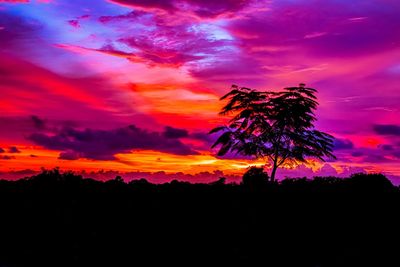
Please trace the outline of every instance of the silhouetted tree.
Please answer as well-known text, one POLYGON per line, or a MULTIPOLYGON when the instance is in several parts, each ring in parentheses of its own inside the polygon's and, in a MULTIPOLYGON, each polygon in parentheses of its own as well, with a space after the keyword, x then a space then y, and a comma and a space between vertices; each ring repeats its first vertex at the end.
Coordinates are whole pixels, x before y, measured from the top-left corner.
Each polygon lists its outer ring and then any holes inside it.
POLYGON ((122 177, 118 175, 118 177, 117 175, 114 179, 114 181, 120 183, 124 183, 124 181, 122 177))
POLYGON ((250 188, 255 188, 260 187, 264 185, 268 182, 268 174, 264 172, 264 168, 252 166, 244 173, 242 180, 242 184, 247 187, 250 188))
POLYGON ((270 161, 272 166, 271 181, 274 181, 277 168, 284 164, 295 164, 299 162, 306 162, 307 158, 316 158, 324 161, 324 157, 336 158, 332 155, 333 143, 333 136, 317 130, 313 127, 316 120, 314 112, 318 105, 315 89, 306 87, 303 83, 297 87, 289 87, 280 92, 262 92, 234 85, 229 93, 223 96, 221 100, 228 99, 228 103, 222 108, 220 115, 227 115, 233 114, 233 118, 229 121, 229 125, 216 127, 209 133, 223 132, 211 148, 221 145, 217 155, 223 156, 229 151, 270 161))
POLYGON ((134 185, 146 186, 150 184, 145 178, 140 178, 142 179, 134 180, 130 181, 129 184, 134 185))
POLYGON ((211 182, 210 185, 216 186, 221 185, 225 185, 226 179, 225 177, 220 177, 217 181, 211 182))
POLYGON ((394 188, 393 185, 389 179, 382 174, 374 173, 368 174, 360 173, 356 173, 351 175, 349 179, 347 179, 348 187, 355 191, 355 190, 375 192, 383 191, 383 192, 387 191, 391 191, 395 189, 394 188))

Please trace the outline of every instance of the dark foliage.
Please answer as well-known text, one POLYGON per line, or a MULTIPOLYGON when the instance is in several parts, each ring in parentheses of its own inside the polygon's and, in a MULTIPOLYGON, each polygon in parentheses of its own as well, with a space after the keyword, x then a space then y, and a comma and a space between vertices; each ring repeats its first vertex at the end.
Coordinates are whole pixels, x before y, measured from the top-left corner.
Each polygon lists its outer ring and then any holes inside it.
POLYGON ((253 190, 257 190, 258 188, 262 188, 268 183, 269 179, 268 174, 264 172, 264 168, 262 167, 257 167, 253 166, 244 173, 242 180, 242 184, 244 187, 249 188, 253 190))
POLYGON ((288 87, 279 92, 265 91, 258 91, 244 87, 233 85, 231 91, 222 97, 221 100, 227 100, 227 104, 222 109, 219 115, 232 115, 228 125, 219 126, 211 130, 210 134, 221 132, 220 135, 211 148, 219 147, 217 155, 222 156, 230 152, 263 159, 269 161, 272 167, 269 180, 274 181, 277 168, 285 164, 295 165, 299 162, 307 163, 307 159, 314 158, 323 161, 327 158, 336 159, 333 154, 334 140, 333 136, 315 129, 314 123, 317 119, 315 114, 318 104, 315 89, 306 87, 304 83, 296 87, 288 87))
POLYGON ((246 173, 242 185, 226 184, 224 178, 209 184, 194 184, 176 181, 158 185, 152 184, 143 179, 125 183, 121 176, 106 182, 83 178, 70 172, 60 173, 57 169, 44 172, 36 176, 15 181, 0 180, 0 208, 1 212, 0 229, 0 266, 174 266, 179 265, 228 266, 232 265, 253 266, 327 266, 400 266, 398 255, 400 191, 387 178, 380 174, 372 175, 358 174, 345 179, 326 177, 291 179, 273 183, 264 182, 267 178, 263 172, 256 168, 246 173))

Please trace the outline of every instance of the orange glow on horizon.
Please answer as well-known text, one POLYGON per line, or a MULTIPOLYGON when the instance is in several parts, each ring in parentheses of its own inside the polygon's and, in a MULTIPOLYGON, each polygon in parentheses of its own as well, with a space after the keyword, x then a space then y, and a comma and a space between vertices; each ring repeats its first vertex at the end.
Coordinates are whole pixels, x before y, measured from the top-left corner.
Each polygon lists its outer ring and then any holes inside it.
MULTIPOLYGON (((112 170, 117 170, 123 172, 133 172, 137 171, 150 172, 155 172, 164 171, 167 173, 172 173, 183 172, 189 174, 195 174, 201 172, 211 172, 216 170, 220 170, 227 174, 242 174, 244 170, 250 166, 257 165, 265 165, 262 161, 218 159, 206 152, 200 155, 176 155, 154 151, 143 150, 133 151, 129 154, 116 154, 116 160, 107 161, 103 160, 80 159, 78 160, 66 160, 58 159, 59 151, 48 150, 35 146, 17 146, 21 153, 6 154, 15 158, 8 160, 6 164, 0 164, 0 171, 14 171, 26 169, 38 170, 43 167, 48 168, 59 167, 64 170, 87 171, 112 170)), ((5 159, 0 162, 5 162, 5 159)))

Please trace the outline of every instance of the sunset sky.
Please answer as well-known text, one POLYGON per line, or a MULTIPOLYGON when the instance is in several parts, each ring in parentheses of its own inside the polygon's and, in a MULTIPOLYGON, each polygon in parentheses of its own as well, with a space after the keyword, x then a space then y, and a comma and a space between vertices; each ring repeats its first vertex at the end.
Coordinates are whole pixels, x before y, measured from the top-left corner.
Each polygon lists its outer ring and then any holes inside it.
POLYGON ((7 178, 57 166, 65 170, 93 172, 100 178, 120 172, 127 173, 128 178, 146 177, 154 181, 164 181, 174 177, 195 182, 213 180, 224 174, 233 179, 255 162, 233 155, 218 159, 210 146, 215 138, 207 134, 210 129, 227 121, 217 114, 223 103, 218 100, 234 84, 261 90, 277 90, 303 82, 319 91, 318 128, 335 136, 337 160, 324 163, 316 162, 308 166, 302 165, 295 169, 278 171, 278 176, 346 175, 358 171, 383 172, 400 184, 400 0, 279 0, 255 1, 233 0, 33 0, 0 0, 0 177, 7 178))

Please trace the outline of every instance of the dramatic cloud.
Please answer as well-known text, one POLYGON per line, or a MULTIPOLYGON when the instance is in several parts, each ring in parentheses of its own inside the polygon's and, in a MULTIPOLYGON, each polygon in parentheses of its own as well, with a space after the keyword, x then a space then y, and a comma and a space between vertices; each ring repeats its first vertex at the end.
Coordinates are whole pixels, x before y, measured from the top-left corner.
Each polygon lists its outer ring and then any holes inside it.
MULTIPOLYGON (((294 1, 190 0, 155 0, 33 1, 29 4, 10 4, 29 1, 0 1, 0 95, 1 117, 0 146, 5 150, 12 145, 23 150, 12 160, 1 162, 0 170, 38 169, 42 166, 64 166, 71 169, 103 169, 125 170, 133 167, 141 171, 146 160, 146 171, 161 170, 174 173, 179 164, 181 172, 212 172, 218 168, 237 175, 243 172, 251 161, 236 155, 230 155, 225 158, 215 158, 210 146, 217 136, 206 134, 210 129, 226 122, 226 118, 216 115, 224 102, 218 100, 233 84, 258 89, 275 90, 303 82, 318 90, 319 107, 317 113, 317 128, 341 138, 335 141, 335 150, 338 160, 329 164, 339 170, 348 166, 400 176, 400 123, 399 116, 400 34, 400 2, 395 0, 377 1, 298 0, 294 1), (124 126, 134 124, 136 131, 124 126), (118 160, 112 160, 119 153, 118 160), (164 151, 168 156, 160 156, 164 151)), ((298 173, 313 175, 307 168, 300 168, 298 173)), ((327 165, 325 173, 334 173, 327 165)))
POLYGON ((139 20, 144 18, 143 17, 149 16, 149 13, 143 11, 137 10, 135 10, 128 13, 120 15, 110 16, 100 16, 98 19, 100 22, 105 24, 110 23, 115 23, 127 21, 135 22, 136 23, 141 21, 139 20))
POLYGON ((0 153, 5 153, 5 150, 2 148, 0 148, 0 153))
POLYGON ((206 58, 207 56, 212 57, 215 53, 219 51, 221 47, 230 45, 229 40, 223 40, 211 39, 206 31, 201 29, 193 29, 190 25, 172 26, 159 24, 154 28, 142 34, 138 34, 131 37, 124 37, 119 39, 120 42, 136 50, 140 51, 139 55, 142 59, 155 64, 161 64, 173 66, 180 66, 188 62, 199 61, 206 58))
POLYGON ((180 138, 187 137, 189 135, 187 130, 183 129, 174 128, 169 126, 167 126, 164 131, 163 134, 164 137, 169 138, 175 139, 176 138, 180 138))
POLYGON ((361 151, 353 151, 351 154, 351 156, 356 157, 360 157, 364 155, 365 154, 361 151))
POLYGON ((195 132, 190 134, 190 137, 196 139, 208 142, 208 143, 215 142, 217 138, 217 136, 215 134, 211 135, 207 132, 195 132))
POLYGON ((59 159, 70 160, 76 160, 84 156, 82 155, 84 154, 73 151, 64 151, 66 152, 61 152, 59 156, 59 159))
POLYGON ((204 33, 195 32, 189 28, 179 27, 159 26, 156 28, 150 28, 142 34, 131 37, 123 37, 117 40, 120 46, 127 46, 130 48, 125 51, 117 49, 111 44, 106 44, 99 48, 90 48, 57 43, 56 47, 65 49, 76 52, 93 51, 116 57, 124 58, 133 63, 144 63, 151 67, 160 66, 177 68, 182 66, 187 63, 199 61, 207 57, 213 57, 214 53, 218 51, 221 46, 230 45, 230 42, 226 40, 216 40, 208 39, 204 33))
POLYGON ((352 140, 342 139, 335 139, 334 144, 334 148, 335 150, 348 149, 352 149, 354 148, 354 144, 350 141, 352 140))
POLYGON ((0 138, 6 136, 12 140, 25 134, 33 128, 40 130, 45 129, 47 121, 42 120, 43 116, 58 121, 68 121, 72 124, 83 124, 87 127, 98 127, 98 118, 102 118, 103 122, 100 127, 116 127, 143 120, 145 124, 152 124, 152 118, 148 115, 143 114, 132 105, 133 98, 125 95, 118 87, 114 86, 102 76, 92 76, 74 78, 54 73, 29 62, 5 55, 0 55, 0 103, 2 111, 0 122, 5 125, 0 138))
POLYGON ((15 159, 15 157, 13 156, 4 155, 0 155, 0 160, 8 160, 15 159))
POLYGON ((296 2, 290 1, 273 1, 266 12, 255 13, 234 22, 227 26, 235 36, 245 39, 244 45, 250 50, 268 52, 281 52, 287 49, 304 50, 311 56, 317 55, 331 58, 338 56, 350 57, 368 54, 372 52, 377 53, 389 49, 396 49, 396 43, 400 42, 400 37, 392 30, 400 25, 398 14, 400 3, 393 1, 387 2, 384 9, 379 1, 369 1, 366 5, 365 1, 359 0, 353 1, 354 7, 343 1, 313 1, 301 0, 296 2), (354 6, 360 7, 355 10, 354 6))
POLYGON ((115 154, 122 153, 129 153, 133 150, 153 150, 180 155, 192 155, 199 154, 176 138, 167 137, 157 132, 149 132, 132 125, 127 127, 110 130, 96 130, 90 129, 82 130, 78 130, 71 128, 65 128, 53 135, 49 135, 40 133, 35 133, 29 136, 29 139, 35 143, 49 149, 62 151, 59 157, 62 159, 74 159, 83 158, 103 160, 111 160, 115 159, 115 154))
POLYGON ((20 153, 21 152, 17 147, 13 146, 11 146, 10 148, 9 146, 8 153, 20 153))
MULTIPOLYGON (((206 64, 211 61, 215 61, 217 57, 223 57, 234 50, 233 42, 228 34, 219 26, 209 23, 198 23, 191 18, 187 18, 187 12, 174 18, 170 16, 170 13, 160 14, 147 13, 137 9, 132 12, 120 15, 110 16, 101 16, 98 21, 114 30, 117 35, 114 39, 106 38, 107 41, 100 46, 92 47, 68 44, 57 44, 58 47, 77 52, 89 51, 93 51, 117 57, 125 58, 133 63, 144 63, 152 67, 159 66, 177 68, 191 64, 196 65, 192 67, 198 67, 199 63, 206 64), (128 26, 129 30, 127 29, 127 25, 134 25, 135 27, 128 26)), ((152 3, 142 2, 151 6, 162 6, 165 2, 160 2, 152 3)), ((76 28, 78 22, 74 19, 72 22, 76 28)))
POLYGON ((394 146, 392 145, 382 144, 384 145, 379 145, 378 147, 385 151, 390 151, 394 150, 394 146))
POLYGON ((45 128, 45 124, 44 120, 40 119, 38 116, 32 115, 31 118, 34 124, 34 126, 36 129, 41 130, 45 128))
POLYGON ((6 13, 0 9, 0 52, 18 53, 25 54, 27 47, 33 42, 40 42, 38 34, 42 28, 41 23, 33 19, 29 20, 22 17, 19 17, 6 13))
POLYGON ((394 125, 390 125, 391 124, 387 125, 374 125, 373 128, 376 133, 380 135, 387 135, 400 136, 400 126, 394 125))
POLYGON ((176 12, 190 14, 200 17, 207 18, 214 18, 220 15, 231 15, 236 12, 243 8, 247 3, 252 2, 248 0, 222 0, 218 1, 202 0, 111 0, 112 2, 131 7, 137 9, 141 9, 147 11, 163 11, 171 13, 176 12))

